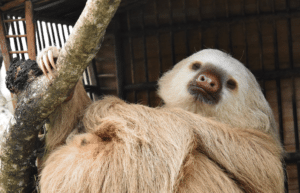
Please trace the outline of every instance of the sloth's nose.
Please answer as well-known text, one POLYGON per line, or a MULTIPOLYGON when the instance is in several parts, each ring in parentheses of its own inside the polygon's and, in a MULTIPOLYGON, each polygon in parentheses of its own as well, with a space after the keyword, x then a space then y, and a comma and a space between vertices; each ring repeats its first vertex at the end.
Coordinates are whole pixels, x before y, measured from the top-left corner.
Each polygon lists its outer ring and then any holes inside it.
POLYGON ((203 89, 207 92, 212 93, 218 92, 221 88, 221 85, 219 80, 213 73, 207 72, 203 72, 205 73, 201 73, 196 80, 197 81, 197 85, 203 89))

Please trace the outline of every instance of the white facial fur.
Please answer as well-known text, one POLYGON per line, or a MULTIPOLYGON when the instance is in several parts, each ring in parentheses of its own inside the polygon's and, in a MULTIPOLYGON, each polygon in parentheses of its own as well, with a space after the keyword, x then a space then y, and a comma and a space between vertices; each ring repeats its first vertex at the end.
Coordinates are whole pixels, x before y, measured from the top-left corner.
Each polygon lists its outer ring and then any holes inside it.
POLYGON ((252 73, 241 63, 237 60, 233 58, 228 54, 218 50, 212 49, 205 49, 194 54, 175 65, 174 68, 164 74, 158 82, 159 87, 158 92, 159 96, 164 100, 166 107, 178 107, 204 116, 211 117, 236 127, 254 128, 268 132, 275 131, 276 126, 271 109, 270 108, 262 93, 258 83, 252 73), (208 65, 212 65, 217 68, 222 70, 228 76, 235 80, 237 83, 237 89, 233 91, 224 86, 223 87, 220 94, 221 96, 220 101, 216 104, 209 104, 196 100, 188 91, 188 83, 198 74, 201 69, 208 65), (191 69, 191 65, 196 62, 200 62, 201 66, 199 70, 195 70, 191 69))

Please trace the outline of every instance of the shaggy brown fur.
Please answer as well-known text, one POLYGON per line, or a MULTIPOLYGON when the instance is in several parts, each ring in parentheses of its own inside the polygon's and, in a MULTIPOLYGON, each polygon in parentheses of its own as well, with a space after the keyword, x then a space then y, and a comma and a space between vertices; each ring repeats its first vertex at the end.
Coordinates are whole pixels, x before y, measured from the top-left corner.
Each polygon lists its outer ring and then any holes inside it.
MULTIPOLYGON (((67 133, 59 133, 63 136, 53 144, 60 145, 66 139, 66 143, 52 152, 47 160, 41 174, 40 188, 42 193, 63 192, 67 193, 88 192, 92 193, 99 192, 150 192, 200 192, 233 193, 238 192, 283 193, 283 171, 281 163, 281 158, 282 149, 276 137, 276 127, 272 113, 253 75, 231 57, 219 51, 209 51, 204 54, 198 53, 180 63, 160 81, 160 94, 166 103, 166 107, 154 109, 140 105, 128 104, 121 100, 114 97, 109 97, 91 104, 84 113, 82 123, 86 133, 78 135, 76 129, 67 139, 66 137, 76 126, 70 126, 67 133), (194 99, 187 91, 187 84, 193 76, 192 71, 196 76, 195 68, 190 68, 190 64, 201 59, 204 66, 206 58, 210 58, 209 63, 218 66, 221 61, 224 65, 223 72, 228 75, 219 80, 234 79, 237 83, 237 89, 230 91, 224 86, 220 93, 218 103, 208 104, 194 99), (232 61, 233 66, 225 66, 232 61), (169 94, 176 98, 168 98, 169 94)), ((69 101, 69 105, 79 110, 74 114, 77 118, 83 108, 77 107, 81 104, 69 101)), ((64 130, 66 126, 58 124, 56 130, 64 130)), ((80 93, 75 92, 74 97, 80 93)))

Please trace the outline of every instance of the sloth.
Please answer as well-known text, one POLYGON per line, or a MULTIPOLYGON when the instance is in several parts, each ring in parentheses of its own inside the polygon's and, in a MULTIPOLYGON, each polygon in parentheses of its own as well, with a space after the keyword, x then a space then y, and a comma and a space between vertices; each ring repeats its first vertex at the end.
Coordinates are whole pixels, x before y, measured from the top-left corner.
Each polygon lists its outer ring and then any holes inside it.
POLYGON ((233 58, 228 54, 218 50, 212 49, 206 49, 192 55, 175 65, 173 69, 165 73, 158 82, 159 87, 158 94, 164 101, 166 107, 178 107, 197 114, 207 117, 212 117, 220 122, 228 124, 234 127, 238 127, 250 129, 256 129, 270 134, 276 139, 278 139, 278 131, 273 113, 261 90, 259 85, 254 76, 244 65, 237 60, 233 58))
MULTIPOLYGON (((41 173, 39 186, 42 193, 63 192, 69 193, 120 192, 128 193, 145 192, 176 192, 225 193, 254 192, 263 193, 284 192, 284 177, 282 165, 282 148, 278 140, 276 126, 271 109, 266 101, 254 76, 239 62, 227 54, 217 50, 203 50, 180 62, 160 79, 158 92, 165 103, 164 107, 152 108, 137 104, 129 104, 115 97, 107 97, 95 102, 89 101, 80 81, 77 85, 73 95, 57 109, 51 121, 52 126, 47 137, 46 145, 51 149, 50 153, 45 162, 41 173)), ((55 78, 54 66, 54 60, 48 57, 58 57, 48 52, 56 48, 48 48, 38 59, 39 67, 55 78)))

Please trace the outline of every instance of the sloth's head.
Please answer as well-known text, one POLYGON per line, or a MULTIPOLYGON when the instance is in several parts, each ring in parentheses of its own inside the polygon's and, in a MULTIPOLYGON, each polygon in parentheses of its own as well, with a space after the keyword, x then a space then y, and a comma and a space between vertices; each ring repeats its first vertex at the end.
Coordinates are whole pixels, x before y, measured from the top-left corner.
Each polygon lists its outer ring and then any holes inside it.
POLYGON ((158 82, 159 86, 158 93, 167 107, 178 107, 208 117, 213 117, 218 120, 232 125, 237 127, 254 128, 265 131, 274 130, 276 126, 271 109, 261 91, 260 87, 252 73, 241 63, 237 60, 233 58, 228 54, 218 50, 212 49, 205 49, 194 54, 175 65, 174 68, 164 74, 158 82))

